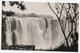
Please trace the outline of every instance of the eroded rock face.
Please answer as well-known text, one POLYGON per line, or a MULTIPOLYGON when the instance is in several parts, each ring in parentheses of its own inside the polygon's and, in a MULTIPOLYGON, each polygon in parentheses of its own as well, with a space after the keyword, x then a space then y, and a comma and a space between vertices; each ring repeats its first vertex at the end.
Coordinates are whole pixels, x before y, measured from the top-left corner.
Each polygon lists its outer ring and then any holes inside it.
POLYGON ((5 33, 6 35, 6 39, 7 45, 11 45, 15 44, 20 45, 35 45, 35 49, 45 49, 56 48, 56 46, 58 46, 62 43, 63 37, 62 39, 63 36, 59 25, 57 21, 58 20, 45 19, 41 18, 37 18, 29 17, 31 18, 27 17, 29 18, 23 18, 11 17, 7 17, 6 22, 6 29, 7 29, 5 33))

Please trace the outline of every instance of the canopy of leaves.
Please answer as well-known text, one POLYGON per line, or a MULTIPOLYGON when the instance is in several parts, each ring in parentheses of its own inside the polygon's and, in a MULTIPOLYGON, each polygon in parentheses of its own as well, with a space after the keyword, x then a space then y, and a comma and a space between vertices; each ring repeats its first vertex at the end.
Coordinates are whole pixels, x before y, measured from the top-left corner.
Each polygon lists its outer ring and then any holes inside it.
MULTIPOLYGON (((9 1, 9 5, 12 6, 14 6, 16 4, 18 9, 19 7, 21 10, 25 10, 26 8, 24 4, 22 3, 24 2, 13 1, 9 1)), ((5 6, 5 1, 2 1, 2 4, 5 8, 6 4, 5 6)))
MULTIPOLYGON (((15 5, 18 6, 16 7, 22 10, 25 10, 26 8, 22 1, 21 2, 17 1, 9 1, 9 4, 11 7, 15 5)), ((15 14, 15 12, 11 11, 6 11, 2 9, 2 15, 11 16, 15 14)), ((8 1, 2 1, 2 6, 6 7, 6 2, 8 1)))

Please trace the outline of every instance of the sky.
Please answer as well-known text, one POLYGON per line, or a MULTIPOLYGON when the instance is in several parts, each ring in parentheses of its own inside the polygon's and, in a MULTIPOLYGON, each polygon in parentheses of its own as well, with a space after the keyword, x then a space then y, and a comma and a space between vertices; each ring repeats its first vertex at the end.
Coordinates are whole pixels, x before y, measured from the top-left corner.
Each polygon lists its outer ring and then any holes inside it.
MULTIPOLYGON (((20 13, 20 14, 24 13, 25 14, 35 13, 39 15, 41 14, 44 15, 50 15, 54 17, 55 20, 56 18, 56 17, 52 12, 45 1, 45 3, 41 2, 43 3, 37 2, 24 2, 25 7, 27 7, 27 9, 23 11, 22 11, 19 9, 18 9, 16 5, 12 6, 13 7, 10 6, 8 0, 6 3, 6 7, 3 7, 3 10, 10 11, 10 10, 16 12, 20 13)), ((54 4, 54 2, 52 6, 55 12, 54 6, 55 8, 54 4)))

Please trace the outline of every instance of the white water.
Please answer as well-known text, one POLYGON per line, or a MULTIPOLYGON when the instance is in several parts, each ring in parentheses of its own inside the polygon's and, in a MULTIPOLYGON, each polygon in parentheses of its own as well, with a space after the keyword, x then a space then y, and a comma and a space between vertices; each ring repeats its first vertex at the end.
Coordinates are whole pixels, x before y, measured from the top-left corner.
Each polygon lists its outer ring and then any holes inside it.
POLYGON ((58 29, 56 30, 54 30, 54 32, 54 34, 55 34, 57 33, 57 35, 55 35, 53 35, 51 29, 51 19, 47 19, 48 27, 47 29, 46 26, 46 21, 42 18, 32 18, 34 17, 26 18, 22 18, 12 17, 8 17, 6 21, 6 23, 7 27, 6 25, 7 31, 5 32, 6 34, 6 41, 8 45, 12 45, 12 38, 13 32, 15 34, 16 38, 16 44, 19 45, 35 45, 35 48, 38 49, 48 49, 52 47, 53 48, 54 48, 59 45, 61 44, 59 43, 63 40, 58 40, 63 37, 59 35, 62 35, 60 34, 62 33, 57 31, 58 30, 61 30, 60 29, 55 27, 56 29, 58 29), (55 39, 53 42, 52 37, 52 36, 56 38, 55 39), (55 31, 56 31, 57 32, 55 33, 55 31))

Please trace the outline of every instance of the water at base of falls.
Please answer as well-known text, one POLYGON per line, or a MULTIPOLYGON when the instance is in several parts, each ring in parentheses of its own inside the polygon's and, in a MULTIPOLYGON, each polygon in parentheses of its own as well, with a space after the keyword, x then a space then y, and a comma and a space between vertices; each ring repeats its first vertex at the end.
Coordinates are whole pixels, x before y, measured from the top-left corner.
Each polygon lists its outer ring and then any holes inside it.
POLYGON ((53 45, 59 44, 54 41, 54 42, 52 40, 52 35, 51 24, 51 20, 49 19, 47 19, 47 24, 48 22, 47 26, 48 26, 46 29, 46 21, 42 18, 32 18, 34 17, 27 18, 23 18, 11 17, 7 17, 6 22, 6 30, 5 35, 6 33, 6 41, 8 45, 14 45, 12 44, 21 45, 35 45, 35 49, 50 49, 51 47, 55 48, 56 47, 52 45, 52 42, 54 43, 57 43, 53 45))

